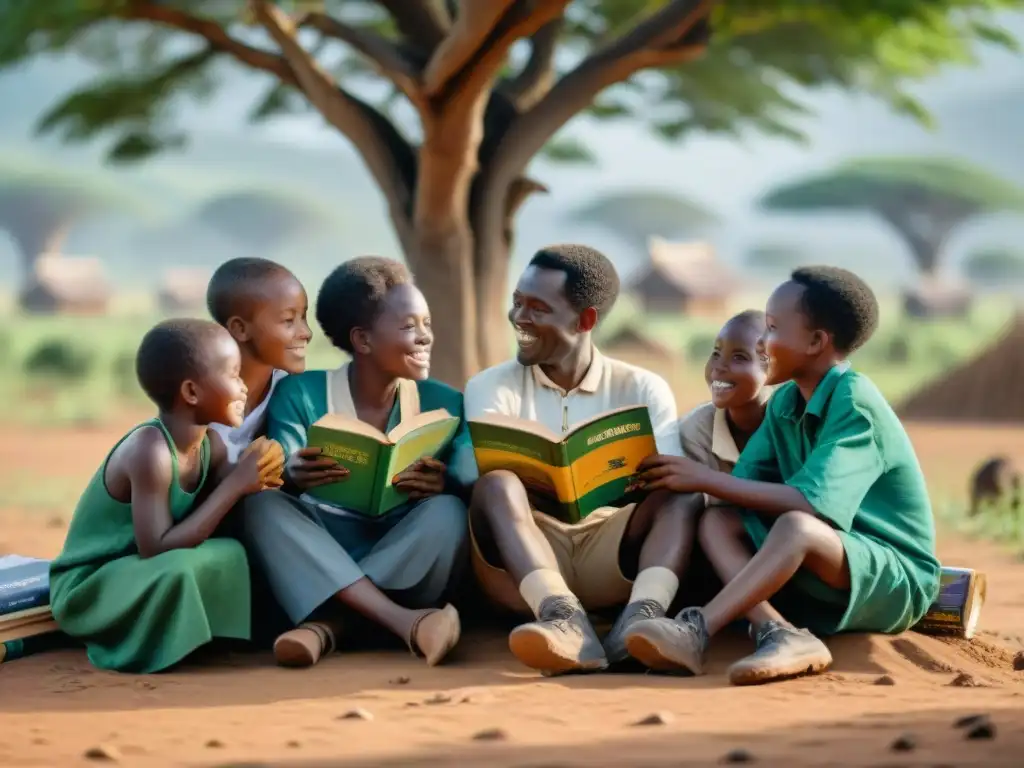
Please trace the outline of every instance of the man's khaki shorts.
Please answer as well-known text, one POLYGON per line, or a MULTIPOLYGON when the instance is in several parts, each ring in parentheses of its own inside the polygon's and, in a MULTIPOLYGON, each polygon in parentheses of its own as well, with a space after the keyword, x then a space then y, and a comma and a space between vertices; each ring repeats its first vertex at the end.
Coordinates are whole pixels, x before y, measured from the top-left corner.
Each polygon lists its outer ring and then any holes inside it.
MULTIPOLYGON (((566 524, 539 511, 533 510, 534 521, 553 549, 561 575, 586 610, 593 611, 624 605, 628 602, 633 583, 621 573, 619 562, 620 546, 636 504, 631 504, 621 508, 607 507, 597 509, 576 525, 566 524)), ((528 615, 531 611, 520 594, 518 585, 507 571, 486 561, 473 530, 470 518, 471 556, 474 572, 485 596, 498 606, 513 612, 528 615)))

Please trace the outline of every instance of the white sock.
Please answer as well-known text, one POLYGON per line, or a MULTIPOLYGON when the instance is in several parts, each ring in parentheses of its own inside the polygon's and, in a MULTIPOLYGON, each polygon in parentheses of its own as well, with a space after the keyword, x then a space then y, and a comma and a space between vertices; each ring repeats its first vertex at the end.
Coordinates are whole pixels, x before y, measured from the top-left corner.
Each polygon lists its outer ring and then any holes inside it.
POLYGON ((520 593, 534 615, 539 617, 540 604, 548 597, 557 595, 572 596, 570 589, 562 576, 558 571, 550 569, 538 569, 526 575, 520 583, 519 588, 520 593))
POLYGON ((667 612, 678 590, 679 584, 679 579, 671 570, 664 567, 657 566, 644 569, 639 572, 634 582, 629 602, 635 602, 643 600, 651 600, 658 603, 667 612))

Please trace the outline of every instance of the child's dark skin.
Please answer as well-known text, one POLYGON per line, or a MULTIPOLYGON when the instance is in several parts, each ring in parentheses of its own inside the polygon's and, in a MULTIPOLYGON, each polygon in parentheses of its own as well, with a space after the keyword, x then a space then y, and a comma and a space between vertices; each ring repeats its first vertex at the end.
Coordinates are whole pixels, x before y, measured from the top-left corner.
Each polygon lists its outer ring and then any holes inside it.
MULTIPOLYGON (((106 464, 104 482, 109 493, 116 500, 131 504, 136 540, 140 556, 146 559, 170 550, 196 547, 211 536, 225 516, 243 495, 281 486, 282 459, 280 451, 267 450, 277 443, 263 441, 245 453, 237 465, 228 465, 225 447, 215 433, 210 433, 211 458, 209 472, 220 481, 190 515, 176 525, 170 515, 168 496, 173 476, 173 460, 165 438, 157 427, 144 427, 134 432, 115 449, 106 464)), ((203 352, 207 360, 203 375, 183 381, 173 408, 158 415, 170 433, 177 451, 179 483, 184 490, 192 492, 201 481, 201 445, 211 422, 239 425, 243 416, 247 391, 240 375, 241 361, 237 345, 225 331, 212 338, 203 352)))
MULTIPOLYGON (((354 353, 348 369, 350 390, 358 417, 381 431, 385 430, 397 393, 399 379, 422 380, 428 378, 433 335, 429 308, 421 292, 410 283, 392 287, 384 299, 384 310, 370 328, 354 328, 350 337, 354 353)), ((340 603, 373 620, 400 637, 408 638, 422 613, 396 604, 365 577, 336 593, 335 597, 340 603)), ((319 448, 298 450, 289 460, 286 471, 290 481, 302 490, 319 485, 342 481, 348 476, 348 471, 329 458, 318 459, 319 448)), ((423 458, 397 476, 395 486, 415 501, 444 492, 446 466, 434 458, 423 458)))
POLYGON ((726 411, 729 427, 738 448, 742 450, 751 435, 757 430, 764 418, 767 399, 763 394, 767 376, 767 357, 760 347, 760 340, 763 330, 748 319, 737 317, 727 322, 717 336, 714 348, 705 367, 705 379, 711 393, 711 398, 715 407, 726 411))
MULTIPOLYGON (((761 548, 754 556, 738 513, 728 508, 708 510, 701 531, 701 544, 726 587, 701 610, 710 636, 740 616, 745 616, 757 627, 770 620, 788 626, 788 622, 766 601, 790 581, 799 568, 805 568, 833 588, 849 590, 850 582, 844 547, 836 531, 818 516, 801 492, 784 484, 740 479, 684 458, 657 456, 644 462, 642 477, 648 488, 665 489, 679 493, 700 491, 771 517, 780 517, 761 548)), ((768 300, 762 348, 768 357, 767 383, 773 385, 794 380, 806 402, 827 372, 844 358, 826 331, 811 328, 799 305, 804 287, 791 281, 780 286, 768 300)))

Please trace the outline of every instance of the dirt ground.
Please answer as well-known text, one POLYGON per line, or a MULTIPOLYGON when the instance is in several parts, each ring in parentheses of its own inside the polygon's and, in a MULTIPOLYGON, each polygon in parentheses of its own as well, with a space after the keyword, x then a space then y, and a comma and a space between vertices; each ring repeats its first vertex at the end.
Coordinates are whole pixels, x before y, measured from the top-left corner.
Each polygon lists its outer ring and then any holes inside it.
MULTIPOLYGON (((0 665, 0 765, 8 767, 117 763, 125 765, 486 765, 490 766, 651 765, 707 764, 751 758, 760 764, 910 766, 1019 765, 1024 743, 1024 671, 1013 670, 1013 653, 1024 648, 1024 564, 993 547, 943 534, 940 547, 944 563, 984 569, 991 582, 980 635, 970 643, 909 634, 900 637, 846 636, 831 642, 836 665, 825 676, 748 689, 728 688, 723 675, 726 665, 749 648, 741 637, 727 637, 715 646, 709 675, 694 679, 615 675, 546 679, 516 665, 499 632, 471 632, 449 665, 430 670, 403 651, 340 653, 310 671, 277 670, 266 653, 239 653, 157 676, 116 675, 91 669, 81 650, 58 651, 0 665), (989 715, 993 738, 968 738, 970 727, 954 727, 955 720, 971 714, 989 715), (661 724, 634 725, 655 712, 663 714, 661 724), (894 751, 891 744, 903 735, 911 749, 894 751), (343 717, 356 708, 369 713, 369 720, 343 717)), ((3 429, 0 462, 6 473, 37 474, 41 465, 63 482, 84 483, 128 422, 90 431, 3 429)), ((912 424, 911 433, 933 486, 941 493, 962 494, 970 468, 996 452, 1024 456, 1024 430, 912 424)), ((69 511, 7 508, 0 498, 0 551, 52 556, 60 547, 69 511)))

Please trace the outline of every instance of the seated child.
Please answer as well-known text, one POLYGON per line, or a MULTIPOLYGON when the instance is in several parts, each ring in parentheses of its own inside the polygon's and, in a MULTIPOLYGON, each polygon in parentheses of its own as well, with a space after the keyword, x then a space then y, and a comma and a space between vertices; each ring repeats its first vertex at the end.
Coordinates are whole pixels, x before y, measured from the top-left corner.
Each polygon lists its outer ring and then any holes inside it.
POLYGON ((878 324, 878 303, 868 286, 848 271, 830 266, 797 269, 768 299, 763 347, 768 356, 768 384, 782 384, 772 397, 764 421, 743 450, 731 475, 686 458, 652 457, 642 476, 650 488, 704 492, 734 506, 707 510, 698 531, 704 551, 726 586, 703 608, 686 608, 676 616, 637 623, 627 639, 628 652, 651 668, 701 673, 708 640, 735 618, 748 617, 757 651, 729 668, 733 684, 749 684, 823 670, 831 664, 830 652, 817 636, 849 631, 899 633, 918 623, 938 594, 940 567, 935 554, 935 528, 925 481, 908 434, 874 383, 850 368, 846 358, 868 340, 878 324))
POLYGON ((457 609, 442 602, 467 558, 467 510, 461 498, 477 472, 465 423, 445 456, 420 460, 399 475, 395 487, 408 494, 408 502, 380 518, 371 518, 318 500, 304 492, 317 485, 345 481, 349 470, 307 444, 308 429, 325 414, 334 413, 360 419, 385 432, 421 412, 440 408, 462 418, 462 394, 429 376, 433 335, 429 308, 404 265, 391 259, 364 257, 345 262, 327 277, 317 297, 316 317, 325 334, 350 360, 336 369, 309 371, 284 378, 269 403, 267 433, 282 444, 287 457, 286 482, 295 495, 281 492, 262 494, 245 502, 244 523, 246 542, 267 574, 270 586, 295 628, 279 636, 273 647, 278 664, 306 668, 337 647, 343 611, 362 615, 402 639, 431 666, 440 662, 459 640, 461 627, 457 609))
POLYGON ((236 540, 209 538, 240 497, 281 485, 282 459, 267 440, 256 442, 235 465, 228 464, 226 447, 207 427, 213 421, 236 425, 242 422, 247 392, 240 376, 240 356, 237 344, 222 327, 204 320, 168 320, 157 325, 144 336, 137 353, 136 368, 141 387, 159 409, 156 418, 134 428, 114 446, 78 501, 63 548, 50 569, 51 609, 61 631, 86 643, 90 661, 99 668, 148 674, 169 668, 214 638, 248 639, 250 632, 249 574, 244 549, 236 540))
MULTIPOLYGON (((763 421, 772 388, 766 385, 767 359, 759 344, 765 325, 765 314, 758 310, 748 310, 729 319, 720 331, 705 367, 705 379, 711 393, 711 401, 697 407, 680 420, 680 437, 684 455, 702 464, 724 472, 731 472, 743 448, 763 421)), ((713 499, 705 499, 710 506, 717 502, 713 499)))
POLYGON ((288 374, 300 373, 305 370, 306 352, 312 334, 307 321, 308 299, 303 286, 288 269, 270 260, 244 256, 224 262, 213 274, 207 288, 207 304, 211 317, 228 331, 238 344, 241 354, 241 377, 248 391, 244 419, 238 426, 215 423, 210 425, 220 436, 227 447, 229 460, 235 461, 243 449, 264 432, 267 405, 279 380, 288 374))

